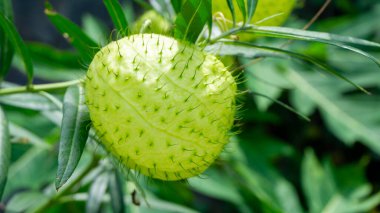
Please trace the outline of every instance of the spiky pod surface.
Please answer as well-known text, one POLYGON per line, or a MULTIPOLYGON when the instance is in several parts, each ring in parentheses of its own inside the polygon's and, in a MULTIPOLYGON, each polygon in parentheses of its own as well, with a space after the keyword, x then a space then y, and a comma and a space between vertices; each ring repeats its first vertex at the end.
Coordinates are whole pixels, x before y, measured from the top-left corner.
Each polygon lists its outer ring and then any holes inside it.
POLYGON ((101 138, 102 144, 122 165, 153 178, 165 180, 179 180, 198 175, 208 168, 221 152, 224 146, 229 140, 229 131, 233 124, 235 111, 235 105, 236 83, 227 68, 214 56, 204 52, 194 45, 161 35, 151 34, 137 34, 112 42, 100 50, 94 58, 89 67, 85 84, 86 98, 94 128, 101 138))

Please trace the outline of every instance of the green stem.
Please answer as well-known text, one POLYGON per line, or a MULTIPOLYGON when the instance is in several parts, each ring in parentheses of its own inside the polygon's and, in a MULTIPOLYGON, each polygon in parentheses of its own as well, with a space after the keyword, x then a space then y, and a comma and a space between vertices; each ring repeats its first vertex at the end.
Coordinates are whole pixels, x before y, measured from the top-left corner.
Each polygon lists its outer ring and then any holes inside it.
POLYGON ((68 87, 72 85, 80 84, 81 80, 71 80, 73 81, 69 81, 56 83, 43 84, 26 86, 14 87, 0 89, 0 96, 3 95, 15 94, 19 93, 30 92, 35 92, 53 90, 60 89, 68 87))
POLYGON ((248 30, 253 28, 253 26, 251 25, 246 25, 236 28, 234 28, 228 31, 223 33, 216 37, 210 40, 209 41, 210 44, 212 44, 218 41, 218 40, 231 35, 236 34, 242 31, 248 30))

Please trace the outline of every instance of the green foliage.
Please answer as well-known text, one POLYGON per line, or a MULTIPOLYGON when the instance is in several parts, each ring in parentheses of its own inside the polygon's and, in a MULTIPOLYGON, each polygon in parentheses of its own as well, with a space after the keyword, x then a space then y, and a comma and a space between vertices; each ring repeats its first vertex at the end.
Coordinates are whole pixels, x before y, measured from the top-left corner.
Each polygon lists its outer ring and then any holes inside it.
POLYGON ((79 52, 81 56, 86 63, 90 62, 96 52, 98 45, 90 38, 75 24, 69 20, 59 14, 55 11, 50 3, 46 2, 45 13, 54 26, 62 33, 63 37, 75 47, 79 52))
POLYGON ((0 4, 0 148, 0 212, 122 212, 236 212, 319 213, 378 212, 380 207, 379 177, 377 173, 380 153, 380 38, 378 34, 380 27, 375 20, 380 19, 380 3, 373 1, 335 1, 328 7, 345 15, 332 16, 328 13, 313 24, 311 30, 300 30, 309 19, 304 11, 318 11, 312 5, 321 5, 320 1, 307 1, 304 8, 299 8, 284 27, 257 26, 249 24, 255 12, 258 0, 227 1, 232 15, 233 28, 220 32, 212 16, 211 0, 135 1, 126 5, 116 0, 103 0, 104 8, 119 35, 127 36, 133 23, 143 12, 154 8, 174 29, 174 36, 200 46, 209 53, 233 58, 234 64, 229 64, 242 92, 236 99, 241 105, 236 121, 240 125, 221 155, 205 173, 182 182, 162 182, 145 178, 132 170, 125 168, 99 146, 99 138, 93 129, 84 102, 82 84, 84 77, 83 64, 89 63, 100 46, 106 45, 111 34, 108 23, 92 14, 81 14, 82 27, 61 15, 47 2, 45 13, 52 24, 75 49, 63 50, 48 44, 23 40, 13 22, 20 14, 13 14, 11 0, 2 0, 0 4), (27 75, 28 82, 25 86, 3 81, 11 66, 27 75), (253 42, 241 42, 235 36, 242 32, 258 36, 253 42), (236 24, 234 13, 241 13, 246 21, 243 25, 236 24), (33 84, 33 78, 57 82, 38 85, 33 84))
MULTIPOLYGON (((368 212, 380 202, 380 193, 371 196, 371 191, 368 185, 359 185, 355 188, 347 191, 345 187, 353 187, 348 185, 344 185, 339 189, 337 183, 343 177, 335 177, 331 165, 327 164, 323 166, 319 163, 314 154, 311 150, 307 150, 302 163, 302 185, 310 208, 310 212, 337 212, 341 213, 346 212, 368 212)), ((359 175, 363 175, 363 171, 355 171, 359 175)))
POLYGON ((1 120, 0 127, 0 157, 0 198, 1 200, 2 196, 7 180, 8 170, 10 164, 11 154, 11 147, 9 137, 9 132, 7 120, 1 107, 0 108, 0 122, 1 120))
POLYGON ((57 190, 65 183, 72 174, 79 161, 85 146, 89 131, 90 121, 89 113, 84 99, 83 88, 77 86, 73 86, 68 88, 64 98, 63 112, 64 116, 62 120, 60 142, 58 160, 58 168, 57 177, 55 182, 57 190))
POLYGON ((211 0, 195 0, 193 1, 186 1, 182 4, 181 12, 177 14, 177 17, 175 21, 176 26, 174 32, 174 37, 177 38, 192 41, 190 42, 195 42, 199 36, 203 29, 206 23, 210 29, 212 24, 211 5, 211 0))
MULTIPOLYGON (((4 52, 4 60, 8 60, 9 61, 4 61, 5 65, 5 69, 10 63, 12 58, 11 55, 12 54, 10 49, 3 49, 9 46, 8 41, 12 44, 12 48, 16 49, 18 51, 22 58, 24 63, 25 69, 27 72, 28 81, 28 85, 32 84, 33 78, 33 68, 31 59, 29 55, 29 53, 21 37, 17 31, 16 28, 12 22, 2 13, 0 13, 0 26, 5 35, 3 36, 7 39, 4 43, 5 46, 2 46, 2 52, 3 50, 4 52), (9 54, 9 56, 6 55, 9 54)), ((4 69, 5 70, 1 72, 1 76, 3 79, 3 77, 8 70, 4 69)), ((2 57, 3 59, 3 54, 2 57)))
MULTIPOLYGON (((14 50, 11 43, 9 39, 6 35, 7 35, 1 27, 0 29, 0 65, 1 63, 0 70, 0 82, 1 82, 8 72, 9 68, 10 68, 14 52, 14 50)), ((5 15, 4 16, 7 18, 11 20, 13 19, 13 14, 11 2, 10 0, 5 0, 0 2, 0 13, 5 15)))
POLYGON ((126 36, 129 34, 129 30, 128 23, 121 7, 120 3, 116 0, 104 0, 104 3, 108 11, 117 30, 121 35, 122 36, 126 36))

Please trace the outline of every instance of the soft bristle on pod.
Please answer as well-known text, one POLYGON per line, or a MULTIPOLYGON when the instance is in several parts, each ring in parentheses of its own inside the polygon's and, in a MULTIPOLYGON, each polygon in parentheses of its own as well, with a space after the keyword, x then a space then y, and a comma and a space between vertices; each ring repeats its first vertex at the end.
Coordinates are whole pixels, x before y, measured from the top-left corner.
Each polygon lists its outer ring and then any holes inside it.
POLYGON ((137 34, 110 43, 98 52, 89 66, 85 86, 86 97, 93 125, 102 141, 102 145, 117 159, 125 166, 153 178, 165 180, 179 180, 198 175, 210 166, 228 141, 228 133, 234 123, 236 84, 230 73, 220 61, 212 55, 204 52, 194 45, 185 42, 181 42, 167 36, 152 34, 137 34))

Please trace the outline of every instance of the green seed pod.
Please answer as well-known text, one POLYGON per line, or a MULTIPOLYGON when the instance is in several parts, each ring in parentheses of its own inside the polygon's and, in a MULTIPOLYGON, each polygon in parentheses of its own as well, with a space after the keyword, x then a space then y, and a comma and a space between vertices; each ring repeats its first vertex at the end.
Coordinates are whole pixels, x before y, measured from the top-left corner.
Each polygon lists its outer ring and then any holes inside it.
POLYGON ((165 35, 169 35, 171 32, 172 28, 172 24, 161 15, 157 12, 155 10, 151 10, 146 12, 137 20, 133 26, 132 32, 135 33, 139 33, 144 24, 148 24, 148 25, 144 31, 144 33, 152 33, 165 35), (146 22, 148 21, 149 23, 146 22))
POLYGON ((97 53, 89 67, 85 84, 86 98, 94 128, 102 140, 102 144, 122 165, 153 178, 165 180, 179 180, 198 175, 208 168, 212 162, 216 159, 229 139, 228 133, 233 124, 235 111, 235 105, 236 83, 228 70, 215 56, 204 52, 194 45, 161 35, 151 34, 137 34, 115 41, 104 47, 97 53))

